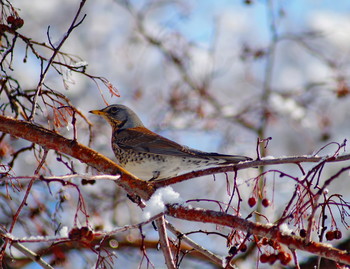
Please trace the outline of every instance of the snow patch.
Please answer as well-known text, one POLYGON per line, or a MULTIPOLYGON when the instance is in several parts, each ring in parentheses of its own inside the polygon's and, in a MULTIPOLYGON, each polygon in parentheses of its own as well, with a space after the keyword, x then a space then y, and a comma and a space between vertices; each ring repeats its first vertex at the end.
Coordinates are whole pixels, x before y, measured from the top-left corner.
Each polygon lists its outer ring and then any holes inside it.
POLYGON ((290 229, 286 223, 284 223, 280 225, 279 228, 282 234, 288 235, 292 234, 293 231, 290 229))
POLYGON ((167 186, 167 187, 159 189, 158 189, 146 203, 146 207, 142 215, 142 219, 145 221, 156 215, 165 211, 165 205, 168 204, 177 203, 181 203, 184 201, 180 198, 180 194, 176 192, 169 186, 167 186))
POLYGON ((261 159, 263 160, 272 160, 276 158, 272 156, 271 156, 266 156, 261 159))
POLYGON ((68 237, 68 227, 66 226, 64 226, 60 229, 59 234, 61 237, 68 237))

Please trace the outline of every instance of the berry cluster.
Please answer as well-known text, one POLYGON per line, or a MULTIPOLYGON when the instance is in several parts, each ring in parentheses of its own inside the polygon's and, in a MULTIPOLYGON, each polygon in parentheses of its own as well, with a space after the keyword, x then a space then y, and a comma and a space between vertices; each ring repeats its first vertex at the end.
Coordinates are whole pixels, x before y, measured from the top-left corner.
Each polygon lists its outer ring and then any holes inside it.
POLYGON ((69 239, 79 241, 91 242, 94 238, 94 234, 93 233, 88 227, 84 226, 85 227, 78 228, 74 228, 69 232, 69 236, 68 234, 69 239))
POLYGON ((264 237, 263 239, 262 237, 261 244, 264 246, 270 245, 273 249, 277 251, 277 253, 263 253, 260 257, 260 262, 263 263, 268 263, 272 265, 273 264, 278 260, 279 260, 282 265, 287 265, 292 259, 292 257, 290 253, 284 251, 281 246, 278 242, 264 237))
POLYGON ((10 25, 11 29, 16 30, 20 28, 24 25, 24 20, 22 18, 13 16, 14 15, 11 15, 7 17, 7 23, 10 25))
MULTIPOLYGON (((255 206, 257 202, 257 199, 256 198, 252 196, 252 198, 251 196, 248 200, 248 205, 251 207, 255 206)), ((265 198, 261 200, 261 202, 264 207, 268 207, 271 203, 271 201, 269 199, 265 198)))
POLYGON ((335 230, 333 231, 328 231, 326 234, 326 239, 329 241, 331 241, 335 239, 341 239, 342 237, 342 232, 339 230, 335 230))

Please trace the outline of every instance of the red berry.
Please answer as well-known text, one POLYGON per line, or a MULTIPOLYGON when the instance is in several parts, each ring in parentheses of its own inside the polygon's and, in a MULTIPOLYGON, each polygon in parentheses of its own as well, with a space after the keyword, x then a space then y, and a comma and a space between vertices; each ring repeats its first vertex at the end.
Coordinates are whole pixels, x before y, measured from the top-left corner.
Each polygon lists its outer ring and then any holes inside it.
POLYGON ((262 205, 265 207, 268 207, 271 203, 269 199, 264 198, 262 201, 262 205))
POLYGON ((267 245, 269 241, 269 239, 265 237, 264 238, 263 237, 261 241, 262 245, 267 245))
POLYGON ((12 26, 16 29, 21 28, 24 24, 24 20, 21 18, 16 18, 12 26))
POLYGON ((84 237, 89 231, 89 228, 86 226, 84 226, 80 228, 81 233, 84 237))
POLYGON ((329 241, 334 240, 335 236, 333 231, 328 231, 326 234, 326 239, 329 241))
POLYGON ((255 206, 256 202, 257 202, 255 197, 250 197, 248 200, 248 205, 251 207, 255 206))
POLYGON ((74 228, 70 230, 68 235, 69 239, 74 240, 80 240, 81 238, 81 232, 79 228, 74 228))
POLYGON ((268 262, 270 265, 274 264, 278 258, 279 257, 275 254, 271 254, 269 257, 268 262))
POLYGON ((286 252, 283 251, 278 253, 278 258, 280 261, 282 265, 287 265, 291 260, 292 259, 291 254, 290 254, 286 252))
POLYGON ((269 259, 269 255, 265 254, 262 254, 260 257, 260 262, 263 263, 267 263, 269 259))
POLYGON ((7 23, 9 24, 13 24, 15 21, 15 17, 11 15, 7 17, 7 23))
POLYGON ((239 248, 239 249, 241 252, 245 252, 247 249, 247 245, 243 243, 242 243, 239 248))
POLYGON ((335 239, 341 239, 342 237, 342 232, 340 230, 336 230, 335 229, 334 234, 335 239))

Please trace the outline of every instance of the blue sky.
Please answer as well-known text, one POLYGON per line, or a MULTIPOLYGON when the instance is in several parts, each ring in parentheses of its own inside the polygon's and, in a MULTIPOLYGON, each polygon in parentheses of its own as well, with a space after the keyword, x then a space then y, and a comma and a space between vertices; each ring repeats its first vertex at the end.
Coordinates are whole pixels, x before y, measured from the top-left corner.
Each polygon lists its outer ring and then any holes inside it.
MULTIPOLYGON (((220 18, 220 14, 227 12, 238 13, 243 12, 252 18, 255 24, 261 26, 262 30, 266 29, 267 25, 266 10, 266 1, 253 1, 253 4, 249 5, 244 4, 243 1, 217 0, 219 1, 205 0, 200 1, 189 1, 188 8, 190 6, 189 13, 186 13, 187 9, 183 8, 186 11, 181 13, 185 15, 179 18, 178 11, 182 9, 175 5, 170 6, 163 10, 163 23, 165 27, 176 29, 190 39, 196 42, 207 43, 213 38, 214 26, 213 19, 220 18)), ((287 10, 285 20, 289 20, 293 24, 301 26, 307 22, 308 14, 317 11, 323 11, 339 13, 349 13, 350 9, 350 1, 318 1, 312 0, 308 1, 296 0, 291 1, 272 1, 275 9, 281 8, 287 10)))

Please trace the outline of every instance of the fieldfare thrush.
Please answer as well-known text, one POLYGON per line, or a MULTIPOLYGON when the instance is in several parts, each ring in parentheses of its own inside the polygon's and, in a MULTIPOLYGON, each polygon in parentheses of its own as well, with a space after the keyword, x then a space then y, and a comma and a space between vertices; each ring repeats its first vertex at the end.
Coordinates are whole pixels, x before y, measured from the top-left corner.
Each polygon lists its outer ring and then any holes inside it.
POLYGON ((186 147, 159 135, 151 131, 145 127, 137 115, 129 108, 123 105, 118 104, 111 105, 101 110, 92 110, 91 113, 101 116, 107 120, 112 128, 112 137, 111 142, 114 153, 120 165, 128 171, 143 180, 158 180, 173 177, 181 173, 193 171, 215 166, 223 166, 237 163, 243 161, 251 160, 251 158, 237 155, 227 155, 215 153, 204 152, 186 147))

